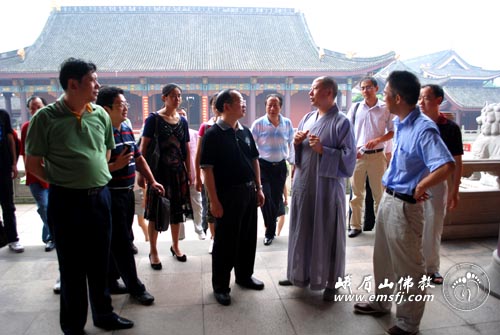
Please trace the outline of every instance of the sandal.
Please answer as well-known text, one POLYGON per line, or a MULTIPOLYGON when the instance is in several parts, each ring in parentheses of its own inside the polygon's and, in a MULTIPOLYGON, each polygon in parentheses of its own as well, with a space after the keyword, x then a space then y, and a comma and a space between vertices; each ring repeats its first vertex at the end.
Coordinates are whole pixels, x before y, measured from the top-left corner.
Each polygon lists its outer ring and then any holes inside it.
POLYGON ((436 272, 430 275, 431 279, 431 280, 434 284, 441 285, 443 284, 443 280, 444 280, 442 276, 441 276, 439 272, 436 272))

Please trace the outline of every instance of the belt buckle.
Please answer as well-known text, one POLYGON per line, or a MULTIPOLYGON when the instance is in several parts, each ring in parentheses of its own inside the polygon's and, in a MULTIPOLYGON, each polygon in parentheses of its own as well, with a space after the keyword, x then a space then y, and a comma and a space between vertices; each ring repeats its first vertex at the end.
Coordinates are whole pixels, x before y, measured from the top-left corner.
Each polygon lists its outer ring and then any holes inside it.
POLYGON ((99 194, 100 192, 103 188, 104 187, 94 187, 96 188, 91 188, 87 190, 87 195, 89 196, 93 196, 99 194))

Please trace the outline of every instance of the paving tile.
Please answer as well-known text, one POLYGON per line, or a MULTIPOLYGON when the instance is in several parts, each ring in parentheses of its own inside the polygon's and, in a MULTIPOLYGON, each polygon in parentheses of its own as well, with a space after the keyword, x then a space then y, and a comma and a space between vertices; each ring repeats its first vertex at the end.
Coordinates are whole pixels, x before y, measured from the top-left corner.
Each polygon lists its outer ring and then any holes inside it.
POLYGON ((224 306, 217 304, 209 304, 204 306, 204 313, 205 335, 232 335, 236 334, 255 335, 269 334, 278 335, 287 335, 296 334, 283 305, 280 300, 265 300, 265 304, 262 300, 235 299, 230 306, 224 306))
MULTIPOLYGON (((390 314, 379 318, 353 314, 353 302, 325 303, 322 299, 322 291, 312 291, 308 288, 284 287, 278 285, 278 281, 286 278, 288 226, 270 247, 262 245, 263 225, 259 224, 257 251, 254 276, 266 283, 264 291, 255 291, 242 288, 234 283, 234 271, 231 275, 231 306, 221 306, 214 300, 211 281, 211 257, 208 253, 209 240, 200 241, 192 228, 192 222, 186 222, 186 239, 180 242, 181 250, 189 257, 186 263, 177 262, 169 252, 171 241, 170 233, 161 234, 159 244, 160 256, 164 268, 160 271, 151 270, 148 257, 150 244, 144 241, 141 229, 134 222, 135 243, 139 250, 136 260, 139 277, 157 300, 152 306, 142 306, 126 295, 112 295, 115 312, 136 322, 134 328, 117 332, 107 332, 93 326, 90 312, 85 330, 90 334, 142 334, 218 335, 231 334, 291 334, 381 334, 395 322, 395 306, 390 314)), ((0 252, 0 334, 33 335, 47 335, 60 334, 59 321, 59 296, 53 294, 52 288, 58 275, 57 257, 55 252, 46 253, 40 240, 41 224, 34 205, 18 205, 18 222, 21 241, 27 250, 21 254, 14 254, 4 247, 0 252)), ((482 306, 471 312, 461 312, 448 305, 442 294, 442 285, 428 290, 435 300, 427 303, 421 326, 421 334, 439 335, 476 334, 497 334, 500 327, 500 300, 490 296, 482 306)), ((441 271, 443 275, 458 262, 469 262, 482 266, 487 266, 497 245, 497 239, 480 239, 443 241, 441 252, 441 271)), ((346 275, 350 276, 352 293, 366 295, 364 288, 360 286, 365 276, 374 274, 372 263, 374 232, 366 232, 353 239, 347 239, 346 275)), ((341 288, 340 293, 345 296, 349 291, 341 288)))

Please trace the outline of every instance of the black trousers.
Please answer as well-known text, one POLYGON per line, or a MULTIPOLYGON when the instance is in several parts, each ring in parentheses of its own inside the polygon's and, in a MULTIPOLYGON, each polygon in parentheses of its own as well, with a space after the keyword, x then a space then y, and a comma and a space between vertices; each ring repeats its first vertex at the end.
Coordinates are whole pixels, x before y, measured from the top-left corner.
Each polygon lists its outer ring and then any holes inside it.
POLYGON ((7 171, 0 170, 0 202, 2 210, 4 226, 7 237, 8 242, 14 242, 18 241, 17 227, 17 223, 15 214, 15 210, 13 188, 13 181, 10 170, 6 172, 7 171))
POLYGON ((237 280, 244 281, 252 277, 255 259, 257 235, 257 209, 255 184, 250 185, 243 185, 226 190, 218 190, 218 196, 223 208, 223 216, 216 219, 215 226, 216 231, 212 256, 212 284, 215 293, 226 293, 230 292, 229 284, 231 270, 235 268, 235 275, 237 280))
POLYGON ((130 228, 133 222, 135 211, 135 198, 133 190, 116 190, 110 189, 111 197, 112 232, 111 243, 111 257, 109 275, 109 280, 116 280, 121 276, 130 294, 135 295, 141 294, 145 291, 145 287, 138 277, 134 255, 130 245, 130 228))
POLYGON ((282 201, 283 191, 287 176, 287 167, 285 159, 277 163, 272 163, 262 159, 259 159, 261 181, 265 198, 265 202, 261 209, 266 228, 265 235, 266 238, 274 238, 276 231, 276 224, 280 203, 282 201))
POLYGON ((205 233, 207 232, 208 228, 208 223, 209 225, 208 218, 208 196, 205 189, 204 185, 202 184, 201 196, 202 200, 202 227, 205 233))
MULTIPOLYGON (((365 183, 365 196, 364 217, 364 221, 363 230, 367 231, 371 231, 374 227, 375 223, 374 201, 371 189, 369 183, 368 176, 365 183)), ((352 214, 351 208, 349 206, 349 222, 350 222, 352 214)), ((352 189, 351 191, 349 200, 352 200, 352 189)))
POLYGON ((111 238, 111 200, 109 191, 107 187, 90 190, 70 189, 52 185, 49 189, 48 221, 54 233, 61 279, 60 312, 60 324, 64 333, 78 333, 83 331, 87 319, 88 301, 89 299, 94 323, 104 321, 113 317, 113 309, 110 296, 107 290, 107 277, 109 254, 111 238))

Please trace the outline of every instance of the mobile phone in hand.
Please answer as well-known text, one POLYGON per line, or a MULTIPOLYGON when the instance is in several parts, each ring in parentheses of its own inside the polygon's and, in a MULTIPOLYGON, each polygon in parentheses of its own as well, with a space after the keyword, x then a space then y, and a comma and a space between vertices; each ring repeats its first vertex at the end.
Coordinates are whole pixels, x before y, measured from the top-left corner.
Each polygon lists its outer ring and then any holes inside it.
POLYGON ((126 149, 125 153, 130 153, 132 150, 132 146, 129 144, 124 144, 124 146, 126 149))

